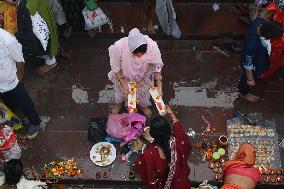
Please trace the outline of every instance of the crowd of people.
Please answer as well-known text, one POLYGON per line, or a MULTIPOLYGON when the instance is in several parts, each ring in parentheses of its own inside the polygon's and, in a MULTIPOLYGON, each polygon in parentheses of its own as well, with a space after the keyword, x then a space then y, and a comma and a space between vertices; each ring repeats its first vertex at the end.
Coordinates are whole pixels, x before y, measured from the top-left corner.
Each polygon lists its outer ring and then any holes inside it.
MULTIPOLYGON (((73 4, 67 0, 19 0, 6 0, 0 2, 1 9, 3 13, 0 32, 0 99, 11 109, 20 109, 28 119, 30 123, 27 135, 28 140, 35 138, 40 130, 44 128, 50 118, 46 116, 40 116, 36 110, 33 102, 23 84, 24 69, 26 57, 31 55, 44 59, 46 63, 37 70, 42 75, 57 66, 56 56, 59 50, 59 34, 61 30, 63 37, 69 37, 74 26, 81 23, 82 17, 81 12, 86 4, 80 0, 72 0, 73 4), (39 36, 44 35, 46 25, 49 32, 45 39, 39 40, 39 36), (32 25, 36 17, 38 25, 32 25), (65 12, 70 6, 75 6, 70 10, 65 12), (41 28, 36 32, 35 27, 41 28)), ((138 28, 133 28, 127 36, 119 40, 109 47, 109 53, 111 69, 108 76, 115 86, 115 97, 116 105, 111 109, 111 114, 121 114, 129 93, 128 82, 136 82, 139 86, 137 90, 140 111, 148 118, 152 118, 149 88, 153 86, 157 87, 160 95, 163 96, 163 78, 161 74, 163 66, 162 56, 157 43, 148 36, 141 33, 138 28)), ((253 9, 249 22, 249 28, 245 38, 241 59, 242 73, 239 84, 240 96, 251 102, 256 102, 259 98, 249 92, 249 88, 255 86, 257 79, 266 79, 270 77, 280 68, 284 66, 284 11, 284 2, 277 0, 270 1, 256 1, 255 6, 257 10, 253 9)), ((171 108, 167 105, 167 111, 171 124, 162 116, 154 117, 150 123, 150 135, 154 138, 154 142, 146 147, 143 153, 136 162, 136 169, 142 180, 149 189, 170 188, 190 188, 188 158, 191 152, 191 142, 171 108)), ((261 175, 257 169, 253 168, 257 152, 251 144, 243 144, 238 153, 235 160, 226 162, 224 166, 224 184, 223 189, 254 189, 261 175)), ((146 20, 147 29, 149 33, 153 33, 153 17, 154 6, 152 1, 144 0, 145 8, 148 16, 146 20)), ((180 38, 180 32, 173 15, 171 15, 172 25, 162 26, 165 33, 176 38, 180 38)), ((162 9, 155 9, 160 23, 170 17, 162 15, 162 9)), ((165 2, 157 0, 157 4, 164 5, 166 9, 173 6, 170 0, 165 2)), ((239 13, 246 8, 237 5, 239 13)), ((18 176, 13 183, 19 181, 18 176)), ((21 163, 16 162, 21 167, 21 163)), ((86 0, 85 3, 90 3, 86 0)))

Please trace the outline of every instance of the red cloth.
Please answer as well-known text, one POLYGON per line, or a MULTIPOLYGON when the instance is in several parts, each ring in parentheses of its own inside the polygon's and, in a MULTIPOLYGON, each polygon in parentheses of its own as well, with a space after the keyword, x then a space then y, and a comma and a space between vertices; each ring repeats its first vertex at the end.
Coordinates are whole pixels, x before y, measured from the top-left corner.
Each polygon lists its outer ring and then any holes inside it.
MULTIPOLYGON (((148 189, 160 189, 164 188, 168 175, 168 170, 169 168, 167 160, 161 159, 159 153, 157 145, 154 142, 146 147, 142 156, 140 156, 136 162, 136 168, 139 175, 142 180, 148 189)), ((191 152, 192 148, 191 143, 189 137, 185 133, 179 122, 176 122, 173 127, 173 135, 176 139, 176 147, 177 155, 176 170, 171 185, 171 189, 190 189, 190 183, 189 179, 190 169, 188 165, 188 158, 191 152)))
MULTIPOLYGON (((271 46, 272 48, 270 56, 270 66, 268 70, 264 72, 261 76, 261 78, 266 79, 272 76, 279 68, 284 67, 284 36, 274 39, 271 40, 271 46)), ((275 12, 273 19, 275 21, 282 25, 284 28, 284 11, 283 11, 273 2, 267 6, 267 9, 275 12)))

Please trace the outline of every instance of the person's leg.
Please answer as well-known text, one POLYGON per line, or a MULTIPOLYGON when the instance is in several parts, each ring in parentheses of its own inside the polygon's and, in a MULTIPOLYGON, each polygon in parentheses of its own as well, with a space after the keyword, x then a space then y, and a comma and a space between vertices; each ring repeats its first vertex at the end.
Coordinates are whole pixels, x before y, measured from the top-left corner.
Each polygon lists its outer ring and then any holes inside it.
POLYGON ((31 125, 29 126, 27 136, 28 139, 32 139, 36 137, 38 134, 39 130, 44 128, 46 124, 50 119, 49 117, 45 117, 45 116, 40 117, 38 113, 35 109, 34 103, 33 102, 23 85, 24 84, 19 83, 16 87, 16 88, 12 90, 7 93, 7 99, 13 101, 16 105, 24 114, 28 119, 31 125))
POLYGON ((45 65, 44 65, 37 69, 38 73, 42 75, 46 73, 57 66, 57 63, 55 57, 52 58, 51 59, 49 55, 46 55, 41 57, 45 59, 45 65))
POLYGON ((41 120, 38 113, 35 108, 34 104, 31 98, 24 87, 22 83, 19 83, 14 89, 8 92, 7 93, 7 99, 13 101, 13 102, 23 113, 29 120, 32 125, 40 125, 41 121, 41 120))
POLYGON ((255 102, 260 98, 250 93, 249 92, 249 87, 247 83, 247 77, 245 72, 243 72, 239 82, 238 89, 239 87, 240 97, 241 97, 251 102, 255 102))
POLYGON ((146 20, 146 28, 148 33, 154 33, 155 31, 153 23, 153 21, 155 14, 155 0, 144 0, 144 9, 146 20))

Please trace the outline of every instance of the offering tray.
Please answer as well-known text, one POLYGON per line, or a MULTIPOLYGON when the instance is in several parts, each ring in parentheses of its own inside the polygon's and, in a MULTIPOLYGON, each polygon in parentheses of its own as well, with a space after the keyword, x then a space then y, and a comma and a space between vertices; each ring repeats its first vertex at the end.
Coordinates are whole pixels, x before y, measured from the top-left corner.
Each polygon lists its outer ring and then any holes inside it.
POLYGON ((280 153, 278 143, 278 135, 276 131, 276 125, 275 120, 270 120, 264 117, 260 114, 249 114, 250 118, 256 122, 256 125, 248 125, 242 118, 238 117, 232 119, 227 121, 228 143, 229 160, 234 160, 236 152, 238 151, 241 145, 245 143, 249 143, 253 144, 256 149, 257 153, 256 154, 256 158, 255 167, 280 168, 281 164, 280 153))

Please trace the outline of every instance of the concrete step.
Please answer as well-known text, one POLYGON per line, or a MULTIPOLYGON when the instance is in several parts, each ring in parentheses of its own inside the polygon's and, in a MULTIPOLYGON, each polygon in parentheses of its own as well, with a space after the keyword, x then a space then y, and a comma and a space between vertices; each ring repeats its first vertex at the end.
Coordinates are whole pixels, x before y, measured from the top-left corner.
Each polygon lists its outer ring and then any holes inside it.
MULTIPOLYGON (((212 3, 178 3, 174 5, 177 15, 177 21, 182 32, 182 39, 201 39, 212 38, 222 36, 232 36, 236 37, 243 36, 247 29, 248 26, 239 21, 237 16, 230 12, 233 3, 222 3, 220 6, 220 10, 216 12, 212 9, 212 3)), ((129 3, 115 2, 101 2, 99 5, 104 12, 111 20, 111 24, 104 26, 98 30, 98 36, 101 37, 112 38, 116 36, 120 37, 127 34, 132 28, 137 28, 146 33, 146 18, 142 2, 133 2, 129 3)), ((160 27, 159 26, 154 36, 158 38, 166 38, 160 27)), ((160 26, 156 17, 153 25, 160 26)), ((82 28, 77 31, 81 31, 84 29, 82 28)))

